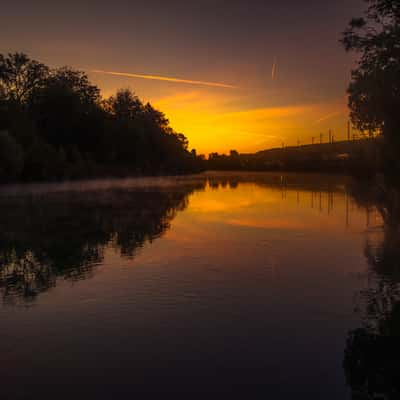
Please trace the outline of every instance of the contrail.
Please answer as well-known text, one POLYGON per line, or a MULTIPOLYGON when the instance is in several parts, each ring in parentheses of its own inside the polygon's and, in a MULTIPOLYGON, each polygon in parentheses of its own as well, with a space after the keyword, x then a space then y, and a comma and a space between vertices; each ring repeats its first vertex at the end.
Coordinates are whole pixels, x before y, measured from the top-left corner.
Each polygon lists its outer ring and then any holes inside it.
POLYGON ((343 111, 338 111, 326 115, 320 118, 314 122, 315 125, 325 121, 339 115, 343 113, 343 111))
POLYGON ((237 86, 221 83, 202 81, 182 79, 177 78, 160 76, 154 75, 150 75, 131 73, 117 72, 113 71, 95 70, 90 71, 96 73, 112 75, 117 76, 122 76, 126 77, 153 80, 157 80, 177 83, 181 83, 195 85, 211 86, 212 87, 229 88, 234 89, 238 88, 237 86))
POLYGON ((272 80, 274 80, 276 75, 277 65, 277 61, 275 56, 274 59, 272 67, 271 76, 272 80))

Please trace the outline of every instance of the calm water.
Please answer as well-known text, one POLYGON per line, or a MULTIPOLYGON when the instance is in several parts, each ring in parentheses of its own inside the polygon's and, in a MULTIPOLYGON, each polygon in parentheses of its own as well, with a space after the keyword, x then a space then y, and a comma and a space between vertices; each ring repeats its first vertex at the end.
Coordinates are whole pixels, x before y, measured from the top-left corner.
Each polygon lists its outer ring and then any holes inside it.
POLYGON ((0 188, 0 399, 94 398, 99 399, 124 398, 139 392, 229 392, 260 393, 271 399, 350 399, 355 388, 351 359, 343 365, 350 332, 363 327, 364 335, 380 333, 392 323, 391 313, 397 306, 395 268, 398 225, 394 224, 396 207, 372 188, 361 186, 344 177, 307 175, 251 174, 209 174, 189 177, 98 181, 64 184, 9 186, 0 188))

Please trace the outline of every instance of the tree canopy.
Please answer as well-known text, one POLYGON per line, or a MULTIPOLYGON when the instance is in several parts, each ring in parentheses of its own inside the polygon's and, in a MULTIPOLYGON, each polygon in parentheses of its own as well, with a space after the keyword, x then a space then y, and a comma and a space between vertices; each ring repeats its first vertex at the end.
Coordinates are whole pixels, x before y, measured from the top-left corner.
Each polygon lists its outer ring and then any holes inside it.
POLYGON ((352 122, 360 130, 379 131, 384 134, 385 139, 393 145, 400 146, 400 115, 398 111, 400 107, 400 0, 365 0, 367 7, 363 17, 352 19, 347 28, 343 33, 341 41, 347 51, 352 51, 360 54, 357 67, 352 73, 352 78, 348 90, 352 122))
POLYGON ((60 179, 99 175, 117 175, 191 172, 201 168, 201 160, 192 152, 188 152, 188 141, 184 135, 174 131, 165 115, 150 104, 145 104, 129 89, 118 90, 117 94, 106 99, 101 97, 100 89, 91 83, 87 75, 83 72, 69 67, 51 68, 20 53, 0 55, 0 124, 2 153, 7 153, 7 159, 0 167, 0 180, 25 179, 29 180, 48 179, 60 179))

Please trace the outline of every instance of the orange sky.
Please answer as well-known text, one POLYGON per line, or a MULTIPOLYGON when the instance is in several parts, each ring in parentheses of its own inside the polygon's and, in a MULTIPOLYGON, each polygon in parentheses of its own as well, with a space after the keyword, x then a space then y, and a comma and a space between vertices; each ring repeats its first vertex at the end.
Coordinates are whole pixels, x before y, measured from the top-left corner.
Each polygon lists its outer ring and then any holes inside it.
POLYGON ((174 130, 184 133, 198 153, 227 152, 233 148, 241 152, 251 152, 277 146, 311 142, 313 136, 317 139, 323 131, 325 141, 331 128, 337 141, 347 137, 346 127, 348 116, 346 92, 354 59, 344 51, 339 42, 340 35, 352 17, 359 16, 364 6, 363 0, 338 0, 334 2, 287 0, 280 2, 265 0, 241 1, 200 0, 195 2, 177 0, 144 2, 132 0, 99 1, 83 1, 55 2, 50 0, 5 2, 0 13, 0 53, 23 51, 33 58, 52 66, 68 65, 85 70, 106 96, 121 88, 131 88, 145 101, 149 101, 166 113, 174 130))
MULTIPOLYGON (((310 143, 313 135, 319 141, 319 134, 330 129, 337 133, 338 138, 345 138, 345 126, 348 113, 345 98, 334 100, 328 103, 275 106, 242 107, 230 106, 232 102, 246 96, 245 91, 224 93, 212 93, 208 91, 202 91, 177 92, 176 94, 154 100, 155 105, 166 113, 175 129, 186 133, 192 147, 197 149, 200 153, 212 151, 227 152, 231 149, 237 149, 242 152, 251 152, 272 147, 279 147, 284 143, 288 145, 295 145, 299 139, 301 143, 310 143)), ((326 132, 325 139, 329 136, 326 132)))
POLYGON ((290 89, 284 83, 284 77, 279 77, 277 69, 271 78, 270 89, 259 89, 253 82, 231 82, 211 83, 217 85, 231 85, 235 87, 210 87, 208 82, 193 84, 182 82, 175 78, 178 82, 169 82, 169 77, 150 77, 151 83, 121 75, 112 76, 90 71, 89 76, 103 89, 103 95, 111 95, 117 88, 128 87, 133 89, 140 87, 136 91, 144 100, 149 101, 166 114, 175 130, 183 133, 189 138, 190 148, 195 148, 198 153, 208 154, 215 151, 227 154, 232 148, 242 152, 253 152, 273 147, 297 145, 298 140, 301 143, 311 143, 313 136, 316 142, 320 140, 320 133, 323 133, 323 140, 327 141, 329 128, 337 140, 345 139, 347 134, 348 109, 344 86, 342 95, 329 97, 321 101, 306 98, 302 101, 297 103, 290 98, 297 99, 297 88, 290 89))

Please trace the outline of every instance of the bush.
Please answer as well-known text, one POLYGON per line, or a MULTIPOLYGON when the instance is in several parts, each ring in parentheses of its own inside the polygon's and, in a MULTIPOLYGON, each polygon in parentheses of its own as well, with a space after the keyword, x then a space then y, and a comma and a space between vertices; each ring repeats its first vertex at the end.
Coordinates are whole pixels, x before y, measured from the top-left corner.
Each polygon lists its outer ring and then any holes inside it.
POLYGON ((10 181, 18 177, 22 170, 24 165, 23 151, 21 147, 11 135, 6 131, 0 131, 0 181, 10 181))
POLYGON ((23 174, 23 178, 27 180, 47 180, 60 179, 64 177, 63 175, 65 170, 65 156, 63 152, 57 151, 54 147, 49 144, 39 140, 36 140, 32 146, 27 152, 25 158, 25 162, 23 174))

